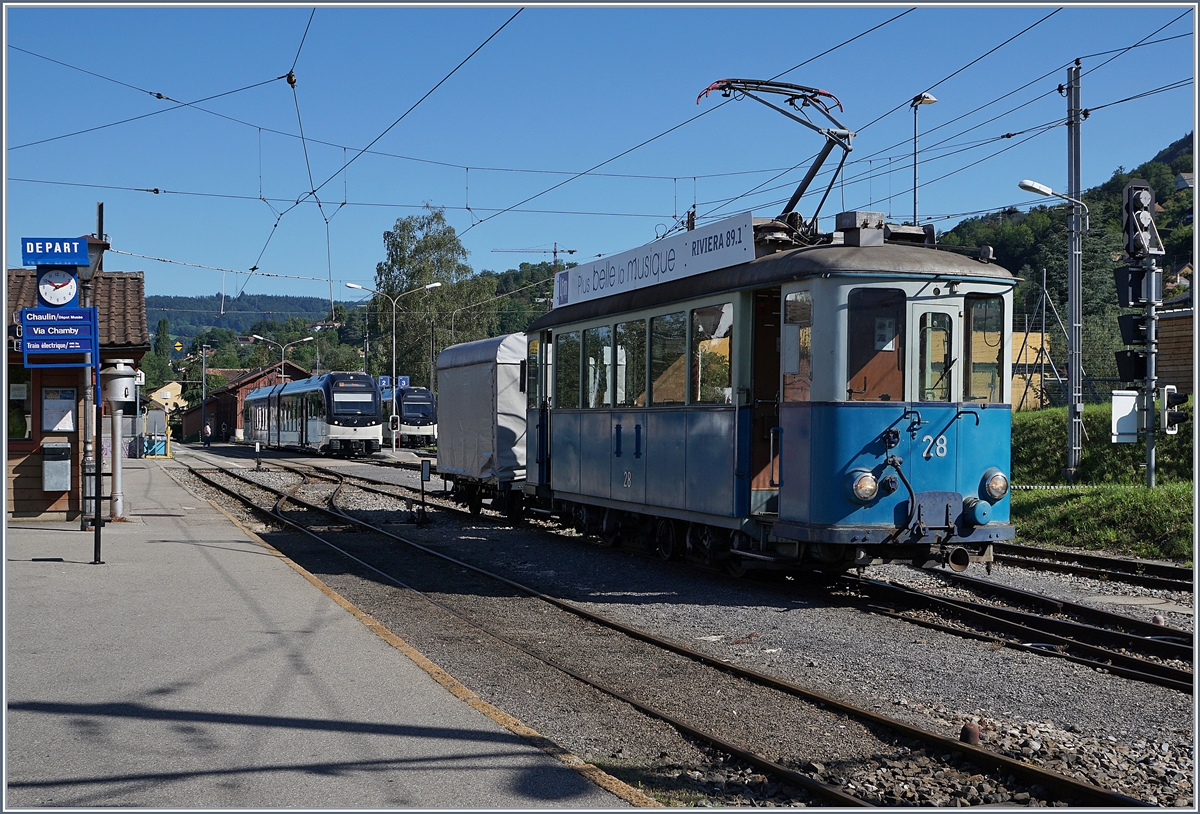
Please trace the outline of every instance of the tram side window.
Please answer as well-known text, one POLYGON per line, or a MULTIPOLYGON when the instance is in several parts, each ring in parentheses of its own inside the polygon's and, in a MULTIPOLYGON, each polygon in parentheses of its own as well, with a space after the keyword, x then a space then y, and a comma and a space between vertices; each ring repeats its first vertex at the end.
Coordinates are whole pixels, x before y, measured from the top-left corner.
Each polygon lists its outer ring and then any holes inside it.
POLYGON ((691 313, 691 327, 692 376, 691 403, 712 404, 732 404, 732 365, 733 303, 724 303, 695 309, 691 313))
POLYGON ((584 330, 583 335, 583 353, 585 384, 585 406, 589 408, 612 407, 611 386, 612 330, 608 325, 584 330))
POLYGON ((656 406, 683 405, 686 385, 687 317, 686 312, 680 312, 651 318, 651 403, 656 406))
POLYGON ((580 335, 578 331, 559 334, 555 338, 555 407, 560 408, 578 408, 580 404, 580 356, 581 350, 580 335))
POLYGON ((539 351, 541 343, 539 338, 530 338, 527 343, 527 360, 526 369, 527 381, 526 385, 527 401, 527 407, 536 410, 539 406, 539 395, 538 388, 540 373, 539 358, 539 351))
POLYGON ((952 324, 950 314, 941 312, 927 312, 921 314, 919 325, 919 349, 918 400, 925 402, 943 402, 952 400, 952 378, 954 361, 952 357, 952 324))
POLYGON ((991 403, 1005 402, 1005 396, 1002 384, 1004 355, 1005 351, 1003 301, 1000 296, 967 296, 966 301, 967 324, 966 329, 966 376, 964 400, 991 403))
POLYGON ((616 324, 616 405, 642 407, 646 404, 646 324, 644 320, 616 324))
POLYGON ((812 378, 811 334, 812 330, 812 292, 802 291, 788 294, 784 302, 783 350, 782 356, 783 368, 784 400, 790 402, 809 401, 812 378))
POLYGON ((905 294, 901 290, 864 288, 852 290, 848 303, 847 370, 847 399, 875 401, 904 400, 904 374, 905 294))

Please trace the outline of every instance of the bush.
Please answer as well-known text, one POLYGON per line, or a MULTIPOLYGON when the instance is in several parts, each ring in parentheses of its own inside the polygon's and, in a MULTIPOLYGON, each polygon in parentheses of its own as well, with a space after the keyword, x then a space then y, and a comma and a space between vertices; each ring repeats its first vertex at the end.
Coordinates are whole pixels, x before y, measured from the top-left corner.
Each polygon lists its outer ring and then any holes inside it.
MULTIPOLYGON (((1063 484, 1062 471, 1066 464, 1067 413, 1064 407, 1014 413, 1012 435, 1012 481, 1018 485, 1063 484)), ((1083 413, 1084 436, 1077 484, 1145 484, 1145 446, 1143 442, 1118 444, 1111 442, 1111 404, 1088 404, 1083 413)), ((1192 398, 1184 408, 1190 418, 1175 435, 1158 434, 1156 438, 1156 484, 1190 482, 1193 478, 1193 453, 1192 422, 1194 411, 1192 398)))

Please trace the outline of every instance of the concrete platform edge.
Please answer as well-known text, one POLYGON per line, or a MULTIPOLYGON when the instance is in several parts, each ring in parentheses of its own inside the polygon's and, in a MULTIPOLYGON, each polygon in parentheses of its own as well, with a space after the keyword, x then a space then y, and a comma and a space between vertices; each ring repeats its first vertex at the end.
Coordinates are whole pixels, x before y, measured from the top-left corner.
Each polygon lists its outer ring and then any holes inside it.
POLYGON ((487 702, 371 616, 343 597, 319 579, 264 540, 214 501, 208 500, 209 504, 233 523, 242 533, 293 569, 311 584, 353 616, 379 638, 400 652, 458 699, 537 748, 557 759, 592 783, 636 807, 664 807, 659 802, 573 754, 505 712, 487 702))

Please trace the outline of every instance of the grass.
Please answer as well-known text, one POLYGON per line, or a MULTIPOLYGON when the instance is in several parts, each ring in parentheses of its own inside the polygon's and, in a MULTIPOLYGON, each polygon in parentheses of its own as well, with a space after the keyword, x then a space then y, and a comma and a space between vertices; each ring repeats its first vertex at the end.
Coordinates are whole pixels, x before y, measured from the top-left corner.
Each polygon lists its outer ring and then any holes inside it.
POLYGON ((1016 491, 1012 493, 1012 519, 1017 529, 1017 542, 1031 545, 1091 549, 1119 555, 1190 562, 1193 558, 1193 488, 1191 482, 1175 482, 1148 489, 1143 486, 1109 485, 1088 489, 1016 491))
MULTIPOLYGON (((1156 434, 1156 489, 1146 488, 1145 443, 1114 444, 1110 442, 1111 410, 1110 405, 1087 405, 1084 412, 1084 439, 1077 484, 1089 488, 1023 491, 1012 491, 1012 519, 1017 528, 1018 542, 1040 546, 1094 549, 1121 555, 1191 562, 1194 555, 1193 410, 1191 401, 1184 409, 1190 416, 1177 435, 1156 434)), ((1014 414, 1012 440, 1012 482, 1021 485, 1063 485, 1066 441, 1066 411, 1063 407, 1014 414)))

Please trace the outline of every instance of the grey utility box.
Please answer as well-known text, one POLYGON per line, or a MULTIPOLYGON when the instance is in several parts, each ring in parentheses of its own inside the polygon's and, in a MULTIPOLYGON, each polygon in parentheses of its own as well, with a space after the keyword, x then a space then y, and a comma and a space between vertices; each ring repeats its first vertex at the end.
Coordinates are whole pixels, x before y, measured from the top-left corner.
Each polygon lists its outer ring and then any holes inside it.
POLYGON ((69 491, 71 487, 71 445, 67 443, 43 443, 42 448, 42 462, 43 492, 62 492, 69 491))

